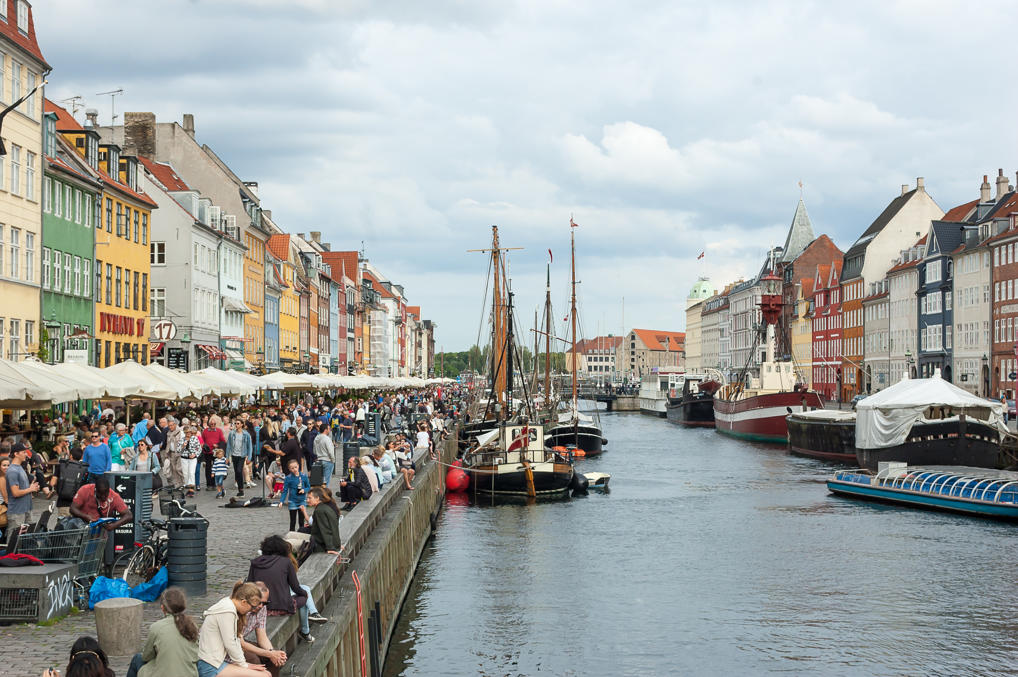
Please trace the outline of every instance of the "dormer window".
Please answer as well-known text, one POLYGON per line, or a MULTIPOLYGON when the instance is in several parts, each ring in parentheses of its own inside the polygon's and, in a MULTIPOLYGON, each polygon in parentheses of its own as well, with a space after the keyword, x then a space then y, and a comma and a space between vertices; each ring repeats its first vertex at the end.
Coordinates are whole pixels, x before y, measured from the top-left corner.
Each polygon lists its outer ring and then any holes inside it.
POLYGON ((87 138, 85 155, 87 164, 94 169, 98 168, 99 153, 98 148, 98 141, 96 137, 88 134, 87 138))
MULTIPOLYGON (((47 114, 45 121, 45 131, 46 137, 45 150, 45 154, 51 158, 56 157, 56 141, 55 118, 47 114)), ((0 0, 0 6, 4 3, 0 0)))
MULTIPOLYGON (((27 36, 28 34, 28 4, 23 0, 17 0, 17 29, 23 34, 27 36)), ((6 5, 6 2, 2 3, 6 5)))

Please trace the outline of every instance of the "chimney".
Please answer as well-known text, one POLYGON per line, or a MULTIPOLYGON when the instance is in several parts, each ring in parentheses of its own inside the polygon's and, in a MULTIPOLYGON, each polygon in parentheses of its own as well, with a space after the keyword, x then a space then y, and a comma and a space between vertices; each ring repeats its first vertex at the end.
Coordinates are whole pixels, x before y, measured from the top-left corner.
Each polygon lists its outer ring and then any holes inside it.
POLYGON ((156 154, 155 126, 156 118, 153 112, 125 112, 124 117, 124 148, 134 148, 139 156, 155 158, 156 154))
POLYGON ((1000 200, 1008 191, 1008 179, 1004 176, 1003 169, 998 169, 998 176, 996 180, 996 200, 1000 200))
POLYGON ((258 197, 258 182, 250 181, 245 181, 244 184, 253 195, 257 198, 258 197))
POLYGON ((905 195, 908 191, 909 192, 910 188, 909 184, 902 184, 901 187, 901 195, 905 195))
POLYGON ((264 217, 270 220, 271 220, 272 216, 272 211, 270 210, 263 210, 262 213, 264 217))
POLYGON ((86 117, 86 121, 83 126, 87 128, 91 128, 95 129, 98 128, 98 110, 94 108, 88 108, 85 112, 86 117))
POLYGON ((919 192, 925 192, 925 182, 923 177, 917 177, 917 185, 916 190, 919 192))
POLYGON ((990 201, 990 185, 988 182, 988 175, 983 175, 983 181, 980 187, 980 202, 985 203, 990 201))
POLYGON ((195 135, 194 115, 189 113, 184 113, 182 120, 182 127, 185 132, 193 139, 195 135))
POLYGON ((320 244, 321 231, 310 231, 310 235, 313 242, 320 244))
POLYGON ((320 243, 321 247, 326 251, 331 251, 331 244, 327 242, 323 243, 320 243))

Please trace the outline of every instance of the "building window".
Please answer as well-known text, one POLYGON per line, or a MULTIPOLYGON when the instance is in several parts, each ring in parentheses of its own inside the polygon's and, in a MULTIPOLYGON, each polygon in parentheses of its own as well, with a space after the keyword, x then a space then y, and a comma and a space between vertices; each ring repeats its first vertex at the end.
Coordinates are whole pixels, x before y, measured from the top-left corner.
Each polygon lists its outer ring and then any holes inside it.
POLYGON ((43 198, 43 209, 45 213, 52 213, 52 199, 53 183, 51 177, 46 177, 44 182, 43 189, 44 193, 43 198))
POLYGON ((124 223, 123 206, 119 203, 117 203, 116 208, 116 222, 117 226, 116 235, 119 237, 124 236, 125 228, 124 223))
POLYGON ((34 200, 35 163, 36 155, 31 152, 26 152, 26 198, 30 200, 34 200))
POLYGON ((25 339, 26 349, 35 344, 35 322, 30 320, 25 320, 25 339))
POLYGON ((16 361, 20 354, 20 320, 12 319, 11 318, 9 326, 9 359, 16 361))
POLYGON ((155 265, 165 265, 165 242, 157 242, 153 241, 150 245, 150 264, 155 265))
POLYGON ((125 268, 124 273, 124 305, 122 306, 126 309, 131 307, 131 271, 125 268))
POLYGON ((91 286, 91 261, 87 258, 82 258, 82 295, 86 297, 91 297, 92 293, 91 286))
POLYGON ((53 201, 53 215, 57 217, 62 217, 62 185, 58 182, 54 182, 52 199, 53 201))
POLYGON ((26 232, 25 243, 25 279, 30 282, 34 282, 34 242, 35 234, 30 232, 26 232))
POLYGON ((74 256, 74 275, 73 292, 76 296, 81 294, 80 280, 81 278, 81 260, 80 256, 74 256))
POLYGON ((68 253, 64 253, 64 281, 63 292, 68 295, 71 291, 71 269, 72 255, 68 253))
POLYGON ((21 148, 17 145, 11 144, 11 165, 10 188, 11 192, 16 195, 20 195, 21 187, 21 148))
POLYGON ((22 66, 21 64, 12 60, 12 90, 11 101, 16 101, 22 97, 22 84, 21 80, 22 66))
POLYGON ((112 232, 112 199, 106 198, 105 204, 106 220, 106 228, 107 232, 112 232))
POLYGON ((43 246, 42 253, 42 289, 49 289, 51 280, 50 277, 50 249, 43 246))
POLYGON ((35 104, 36 100, 36 96, 33 90, 36 88, 38 76, 33 71, 28 71, 27 78, 27 86, 29 93, 25 103, 25 113, 34 120, 36 116, 36 108, 35 104))
POLYGON ((91 228, 92 226, 92 216, 93 204, 92 197, 86 194, 84 197, 84 226, 91 228))
POLYGON ((112 281, 112 264, 106 263, 106 277, 105 300, 106 305, 112 305, 112 290, 113 286, 112 281))
POLYGON ((140 227, 139 220, 140 212, 137 210, 134 211, 133 235, 133 239, 135 243, 139 242, 140 227))
POLYGON ((62 291, 62 257, 61 252, 54 250, 52 251, 53 261, 52 267, 53 283, 52 287, 53 291, 58 292, 62 291))
POLYGON ((79 190, 75 190, 74 193, 75 215, 75 223, 82 224, 82 192, 79 190))
POLYGON ((17 0, 17 29, 23 34, 27 36, 29 27, 28 16, 28 4, 23 0, 17 0))
POLYGON ((135 311, 139 309, 139 290, 140 274, 136 270, 133 274, 133 299, 132 306, 135 311))
POLYGON ((150 292, 151 310, 150 317, 157 318, 162 318, 165 314, 165 288, 152 288, 150 292))
POLYGON ((142 272, 141 294, 142 306, 142 310, 146 312, 148 311, 148 274, 142 272))
POLYGON ((20 229, 11 227, 10 250, 10 276, 15 279, 20 279, 20 229))
POLYGON ((115 306, 120 307, 121 305, 122 283, 122 268, 118 266, 116 269, 116 277, 115 281, 116 285, 115 290, 115 306))
POLYGON ((148 245, 148 218, 147 214, 142 214, 142 245, 148 245))

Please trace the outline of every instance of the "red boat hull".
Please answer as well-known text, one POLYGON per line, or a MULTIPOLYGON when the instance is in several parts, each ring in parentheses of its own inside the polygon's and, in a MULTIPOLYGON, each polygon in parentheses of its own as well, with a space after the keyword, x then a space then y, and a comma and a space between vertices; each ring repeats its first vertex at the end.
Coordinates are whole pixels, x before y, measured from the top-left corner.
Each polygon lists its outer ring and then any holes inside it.
POLYGON ((790 410, 794 411, 806 408, 823 408, 822 400, 816 392, 786 392, 770 393, 747 397, 731 401, 714 398, 715 427, 718 432, 747 440, 783 444, 787 442, 788 434, 786 418, 790 410))

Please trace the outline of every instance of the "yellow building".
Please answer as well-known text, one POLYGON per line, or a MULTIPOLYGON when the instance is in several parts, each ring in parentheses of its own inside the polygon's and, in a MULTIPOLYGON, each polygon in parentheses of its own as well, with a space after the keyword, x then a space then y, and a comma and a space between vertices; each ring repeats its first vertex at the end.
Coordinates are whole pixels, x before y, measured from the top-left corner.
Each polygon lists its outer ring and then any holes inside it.
POLYGON ((244 243, 248 247, 244 259, 244 296, 245 304, 252 312, 246 314, 244 322, 245 336, 245 359, 253 365, 263 361, 265 332, 264 319, 264 286, 266 241, 253 230, 248 230, 244 235, 244 243))
POLYGON ((798 286, 789 329, 794 363, 801 379, 808 387, 812 388, 812 318, 810 313, 813 279, 805 278, 798 286))
POLYGON ((268 250, 279 262, 282 277, 279 310, 279 369, 293 369, 300 363, 299 346, 299 297, 296 286, 296 278, 294 260, 291 250, 290 236, 286 234, 275 234, 270 236, 266 246, 268 250))
MULTIPOLYGON (((3 141, 7 155, 0 155, 0 358, 19 360, 38 351, 40 334, 42 223, 41 193, 44 165, 42 151, 43 90, 41 86, 29 98, 4 118, 3 141)), ((43 75, 51 69, 44 60, 37 44, 31 6, 27 3, 8 3, 3 1, 3 14, 0 18, 0 107, 5 107, 42 85, 43 75)))

